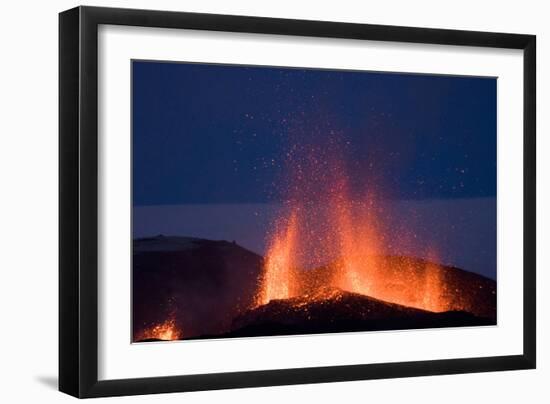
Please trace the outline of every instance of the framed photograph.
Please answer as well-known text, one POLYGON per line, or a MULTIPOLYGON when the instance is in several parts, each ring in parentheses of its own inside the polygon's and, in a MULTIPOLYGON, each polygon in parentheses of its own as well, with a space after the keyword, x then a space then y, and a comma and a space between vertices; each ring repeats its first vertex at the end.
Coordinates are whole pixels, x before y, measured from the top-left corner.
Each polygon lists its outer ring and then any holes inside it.
POLYGON ((80 7, 60 13, 60 257, 59 390, 79 398, 523 369, 535 368, 535 35, 526 35, 173 12, 80 7))

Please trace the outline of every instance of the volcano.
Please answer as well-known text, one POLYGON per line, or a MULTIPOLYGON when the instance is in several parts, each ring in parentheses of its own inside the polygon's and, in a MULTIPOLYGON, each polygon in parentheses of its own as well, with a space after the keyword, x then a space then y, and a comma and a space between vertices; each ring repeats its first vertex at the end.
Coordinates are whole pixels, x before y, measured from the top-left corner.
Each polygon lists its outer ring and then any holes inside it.
POLYGON ((282 299, 272 299, 263 304, 258 304, 257 291, 263 280, 265 259, 234 242, 210 240, 188 237, 158 236, 134 240, 133 269, 133 342, 182 339, 220 338, 341 332, 431 328, 492 325, 496 324, 496 281, 455 267, 433 263, 419 258, 396 256, 376 256, 379 269, 376 278, 380 284, 372 284, 373 295, 353 292, 334 285, 342 266, 341 260, 310 270, 296 269, 294 283, 301 292, 282 299), (431 294, 430 299, 446 304, 437 306, 438 310, 428 310, 424 308, 429 302, 422 295, 427 289, 431 294), (430 288, 435 278, 439 282, 436 294, 430 288))
POLYGON ((451 311, 436 313, 392 303, 355 293, 344 291, 338 288, 331 287, 318 289, 315 293, 282 300, 274 300, 265 305, 250 310, 235 319, 232 325, 233 330, 223 336, 230 337, 283 335, 310 334, 340 332, 391 330, 490 325, 495 323, 491 318, 479 317, 464 311, 451 311))

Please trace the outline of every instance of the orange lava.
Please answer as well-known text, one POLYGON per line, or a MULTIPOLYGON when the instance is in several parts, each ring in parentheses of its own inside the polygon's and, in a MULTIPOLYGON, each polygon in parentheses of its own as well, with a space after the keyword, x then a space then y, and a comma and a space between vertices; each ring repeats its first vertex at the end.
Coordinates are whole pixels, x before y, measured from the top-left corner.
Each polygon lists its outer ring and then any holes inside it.
POLYGON ((438 265, 431 261, 416 261, 412 262, 403 258, 397 258, 388 262, 381 256, 365 257, 366 263, 362 266, 363 261, 356 261, 357 265, 352 262, 351 266, 357 275, 358 281, 353 289, 344 285, 340 279, 348 277, 351 269, 344 267, 337 277, 337 285, 343 289, 370 296, 381 300, 435 312, 441 312, 453 309, 462 309, 451 304, 445 289, 443 273, 438 265))
POLYGON ((296 247, 297 225, 297 216, 294 211, 287 220, 279 222, 275 234, 269 247, 264 266, 265 266, 263 285, 257 298, 257 305, 265 304, 274 299, 285 299, 293 296, 295 289, 295 282, 293 270, 295 264, 293 260, 296 247))
POLYGON ((334 210, 332 219, 335 224, 334 228, 337 233, 338 240, 340 261, 336 268, 332 281, 333 285, 345 290, 374 297, 380 282, 378 280, 380 275, 378 259, 383 252, 383 247, 381 243, 381 238, 374 212, 376 205, 374 199, 371 197, 360 203, 354 203, 347 198, 348 193, 346 185, 343 181, 337 188, 338 192, 333 199, 334 210))
MULTIPOLYGON (((385 240, 383 204, 373 196, 372 188, 366 191, 365 197, 358 201, 350 198, 349 179, 343 165, 338 162, 327 164, 328 159, 321 156, 314 158, 309 156, 305 159, 309 164, 290 162, 290 169, 295 173, 289 178, 287 216, 279 217, 276 221, 275 230, 270 235, 264 268, 255 305, 263 305, 274 299, 283 299, 299 296, 317 296, 315 288, 335 287, 344 290, 365 295, 389 302, 436 312, 454 309, 445 288, 443 272, 437 264, 437 254, 430 253, 427 260, 396 259, 387 261, 387 246, 392 240, 385 240), (318 270, 299 269, 304 256, 312 256, 318 266, 329 267, 329 275, 320 276, 318 270), (309 200, 308 192, 328 210, 321 226, 311 223, 319 219, 320 213, 309 200), (317 257, 325 257, 325 264, 319 265, 317 257)), ((434 251, 433 246, 426 246, 427 251, 434 251)), ((404 232, 400 237, 411 237, 404 232)))
POLYGON ((136 339, 137 341, 141 340, 152 339, 165 340, 163 341, 177 340, 182 338, 182 334, 181 330, 177 327, 175 319, 168 319, 168 320, 145 329, 139 335, 136 339))

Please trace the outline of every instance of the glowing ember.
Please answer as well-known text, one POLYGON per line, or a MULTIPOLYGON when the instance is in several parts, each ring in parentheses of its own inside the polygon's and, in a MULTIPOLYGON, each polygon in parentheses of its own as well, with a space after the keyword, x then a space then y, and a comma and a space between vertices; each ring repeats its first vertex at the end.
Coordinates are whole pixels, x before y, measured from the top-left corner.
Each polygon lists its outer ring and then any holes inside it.
POLYGON ((161 323, 153 326, 142 331, 136 340, 156 339, 169 341, 170 340, 177 340, 182 338, 181 330, 177 327, 175 319, 169 319, 161 323))

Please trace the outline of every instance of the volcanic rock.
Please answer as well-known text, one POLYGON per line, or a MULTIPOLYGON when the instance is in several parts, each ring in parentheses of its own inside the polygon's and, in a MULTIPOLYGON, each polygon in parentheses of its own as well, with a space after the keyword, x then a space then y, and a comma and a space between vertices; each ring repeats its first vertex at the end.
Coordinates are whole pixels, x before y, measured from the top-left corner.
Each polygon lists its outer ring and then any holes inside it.
POLYGON ((313 295, 306 295, 287 299, 273 300, 266 304, 250 310, 235 319, 232 325, 232 331, 223 336, 228 337, 284 335, 341 332, 431 328, 490 325, 495 323, 491 318, 478 317, 463 311, 450 311, 439 313, 432 312, 383 301, 365 295, 343 291, 337 288, 326 288, 313 295))
POLYGON ((232 242, 207 240, 188 237, 177 237, 158 236, 149 238, 135 239, 133 245, 133 287, 132 296, 133 318, 133 336, 137 335, 145 328, 173 317, 184 338, 195 335, 226 332, 235 316, 250 306, 257 289, 257 281, 261 271, 263 261, 262 257, 232 242))

